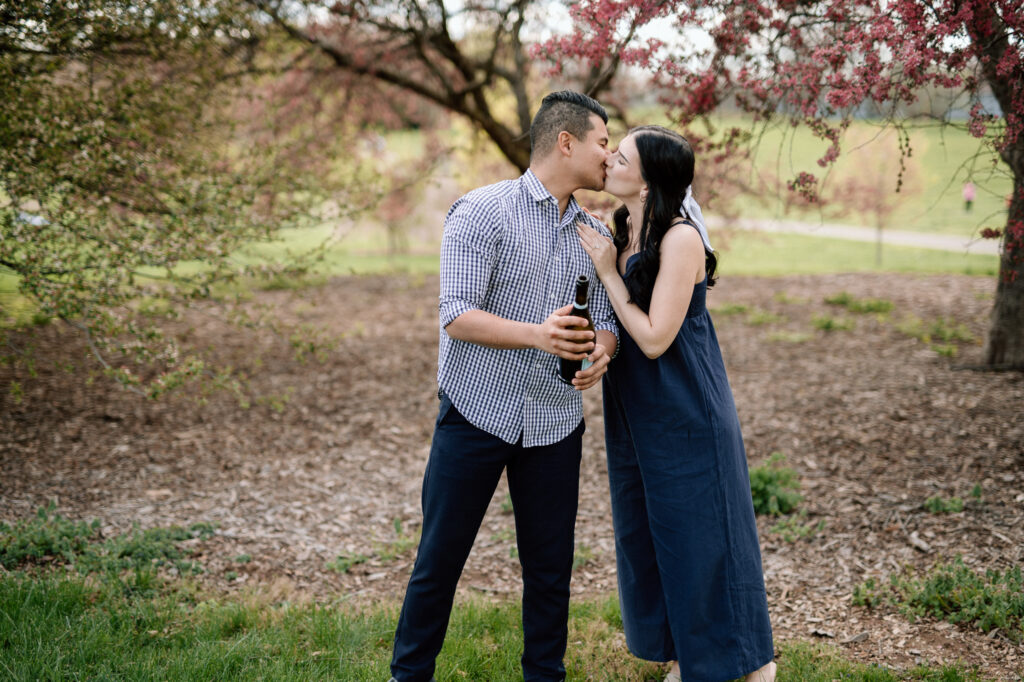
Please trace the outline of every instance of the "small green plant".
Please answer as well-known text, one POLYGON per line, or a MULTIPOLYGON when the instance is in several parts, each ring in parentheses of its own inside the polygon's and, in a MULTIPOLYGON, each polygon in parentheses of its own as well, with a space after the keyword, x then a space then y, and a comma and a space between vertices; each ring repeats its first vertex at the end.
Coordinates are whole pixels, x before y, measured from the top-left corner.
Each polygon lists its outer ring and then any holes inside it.
POLYGON ((742 304, 734 304, 728 303, 718 307, 713 308, 712 312, 717 315, 736 315, 748 312, 749 306, 742 304))
POLYGON ((823 530, 827 523, 823 520, 806 522, 807 512, 802 509, 795 514, 784 517, 770 529, 770 532, 777 534, 787 543, 793 543, 801 539, 812 537, 823 530))
POLYGON ((965 325, 956 323, 952 318, 941 317, 935 320, 928 327, 930 338, 946 343, 949 343, 957 341, 969 343, 975 340, 973 335, 967 329, 965 325))
POLYGON ((956 357, 959 348, 954 344, 933 344, 929 347, 940 356, 945 357, 956 357))
POLYGON ((335 560, 326 563, 326 569, 341 573, 348 573, 354 566, 368 562, 370 557, 363 554, 350 554, 352 555, 339 554, 335 560))
POLYGON ((247 554, 242 554, 234 557, 233 561, 236 563, 244 564, 251 563, 252 559, 251 555, 247 554))
POLYGON ((831 296, 827 296, 823 299, 825 303, 832 305, 837 305, 845 307, 847 305, 854 299, 848 292, 843 291, 831 296))
POLYGON ((21 403, 24 398, 24 391, 19 381, 11 380, 9 387, 9 394, 13 404, 18 405, 21 403))
POLYGON ((179 542, 194 539, 208 539, 215 531, 210 523, 198 523, 186 528, 177 526, 141 530, 137 528, 131 533, 119 536, 106 541, 98 554, 87 554, 76 563, 80 572, 90 572, 94 570, 117 571, 167 566, 173 568, 182 574, 198 574, 203 570, 200 564, 187 558, 186 554, 177 546, 179 542))
POLYGON ((797 474, 793 469, 782 466, 785 457, 776 451, 769 458, 766 464, 751 469, 749 473, 752 498, 756 514, 776 516, 792 513, 803 498, 799 493, 799 482, 797 474))
POLYGON ((805 304, 809 301, 804 298, 790 296, 785 292, 778 292, 772 296, 774 301, 784 304, 805 304))
POLYGON ((504 513, 513 513, 513 506, 510 494, 506 493, 505 497, 501 504, 501 511, 504 513))
POLYGON ((573 559, 572 570, 573 572, 591 562, 594 557, 594 551, 587 545, 582 543, 576 546, 573 559))
POLYGON ((983 493, 980 483, 976 483, 972 488, 969 494, 970 498, 977 500, 981 500, 983 493))
POLYGON ((949 513, 957 513, 964 511, 964 501, 959 497, 955 496, 947 499, 940 496, 932 496, 925 500, 923 507, 928 511, 934 514, 949 513))
POLYGON ((781 322, 785 320, 784 316, 776 314, 770 311, 758 308, 755 308, 749 312, 745 319, 746 323, 753 326, 758 326, 781 322))
POLYGON ((407 552, 411 549, 416 547, 419 542, 420 530, 413 534, 409 534, 404 531, 402 523, 400 519, 396 518, 393 523, 396 539, 388 542, 376 545, 377 553, 377 557, 381 560, 387 562, 391 561, 407 552))
POLYGON ((893 309, 894 305, 892 302, 884 299, 870 299, 872 298, 859 299, 855 298, 847 292, 843 291, 838 294, 824 298, 824 302, 831 305, 841 306, 854 313, 888 313, 893 309))
POLYGON ((813 338, 811 334, 800 332, 794 332, 782 330, 771 333, 766 337, 770 341, 775 341, 785 343, 792 343, 794 344, 803 343, 813 338))
POLYGON ((855 586, 852 597, 852 603, 857 606, 861 606, 869 608, 875 608, 886 602, 885 590, 881 588, 876 579, 872 577, 860 584, 855 586))
POLYGON ((87 551, 91 544, 99 539, 100 522, 96 520, 89 522, 68 520, 56 512, 56 503, 51 501, 44 507, 40 507, 33 518, 16 522, 12 525, 0 522, 0 563, 4 568, 11 569, 24 563, 37 563, 62 559, 72 563, 77 556, 87 551))
POLYGON ((980 574, 965 565, 960 556, 948 563, 937 565, 921 578, 907 571, 891 577, 886 587, 870 579, 854 590, 854 604, 873 608, 883 604, 896 605, 908 618, 933 617, 953 623, 969 623, 986 633, 998 629, 1009 638, 1017 642, 1024 640, 1024 579, 1019 565, 1004 571, 988 570, 980 574))
POLYGON ((835 318, 825 315, 818 315, 812 318, 812 323, 815 328, 827 332, 850 330, 854 328, 854 323, 852 320, 843 318, 835 318))
POLYGON ((340 554, 333 560, 325 563, 326 569, 342 573, 348 573, 354 566, 365 563, 373 559, 383 562, 390 562, 406 553, 419 544, 420 530, 413 534, 405 533, 400 519, 396 518, 393 522, 393 526, 397 539, 381 543, 374 543, 374 552, 370 555, 360 553, 352 554, 340 554))
POLYGON ((224 576, 226 581, 235 581, 238 577, 238 573, 235 571, 227 571, 224 576))
POLYGON ((82 575, 100 573, 116 576, 125 571, 148 571, 160 567, 166 567, 181 574, 193 574, 202 572, 202 566, 188 558, 188 554, 177 546, 181 542, 194 539, 207 539, 214 534, 214 526, 208 523, 196 523, 187 528, 177 526, 142 530, 135 528, 131 533, 120 535, 104 540, 100 537, 100 521, 71 521, 56 513, 56 505, 52 502, 38 510, 34 518, 11 525, 0 523, 0 565, 11 568, 27 564, 64 564, 72 566, 82 575))
POLYGON ((949 345, 955 342, 964 342, 969 343, 974 341, 974 337, 963 324, 958 324, 950 318, 941 317, 931 321, 927 322, 915 316, 907 316, 896 327, 899 332, 928 344, 932 343, 949 345))

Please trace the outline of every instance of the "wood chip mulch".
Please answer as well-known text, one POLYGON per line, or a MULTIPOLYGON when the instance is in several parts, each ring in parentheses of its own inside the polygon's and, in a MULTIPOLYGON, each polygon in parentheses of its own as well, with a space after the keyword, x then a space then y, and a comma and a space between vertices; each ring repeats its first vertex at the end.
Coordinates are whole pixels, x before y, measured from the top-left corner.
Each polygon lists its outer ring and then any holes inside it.
MULTIPOLYGON (((220 359, 253 374, 254 388, 265 397, 289 396, 282 412, 267 398, 244 410, 232 397, 217 393, 201 404, 192 391, 152 404, 99 379, 92 382, 58 367, 56 359, 83 356, 80 338, 58 326, 37 329, 25 340, 36 346, 36 373, 0 366, 0 519, 14 522, 55 498, 64 517, 101 520, 107 536, 132 528, 216 522, 216 536, 194 545, 207 589, 220 592, 260 589, 287 597, 359 604, 400 600, 414 555, 405 542, 419 527, 419 490, 436 410, 437 277, 341 277, 315 289, 260 293, 256 300, 297 321, 324 326, 341 339, 323 361, 296 362, 280 340, 240 332, 205 314, 185 318, 192 343, 212 346, 220 359), (23 388, 19 402, 6 390, 13 379, 23 388)), ((906 570, 918 574, 958 556, 976 571, 1024 565, 1024 374, 977 371, 995 281, 965 276, 854 274, 764 278, 724 276, 708 296, 741 418, 751 466, 762 464, 776 451, 799 473, 806 514, 799 522, 824 528, 791 543, 772 530, 778 519, 758 518, 776 641, 804 639, 830 641, 852 660, 905 668, 921 663, 966 663, 992 679, 1021 679, 1024 649, 1005 634, 925 618, 912 622, 890 606, 870 610, 851 604, 856 585, 906 570), (940 321, 947 327, 961 325, 975 340, 958 342, 955 357, 943 356, 929 344, 900 330, 940 321), (855 314, 823 300, 844 291, 856 298, 887 299, 895 305, 888 315, 855 314), (932 496, 968 500, 963 512, 936 514, 922 508, 932 496), (826 333, 814 325, 824 315, 853 326, 826 333)), ((578 598, 606 595, 617 587, 603 443, 600 390, 584 396, 587 421, 573 591, 578 598)), ((521 586, 504 481, 492 502, 460 585, 460 594, 500 598, 518 596, 521 586)))

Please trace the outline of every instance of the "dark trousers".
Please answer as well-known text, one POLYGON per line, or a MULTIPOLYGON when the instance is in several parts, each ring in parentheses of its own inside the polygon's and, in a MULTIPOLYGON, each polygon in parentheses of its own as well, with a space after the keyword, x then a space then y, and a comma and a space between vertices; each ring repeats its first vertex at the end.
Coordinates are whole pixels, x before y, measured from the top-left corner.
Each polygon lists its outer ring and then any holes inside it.
POLYGON ((458 581, 502 471, 506 470, 515 519, 519 557, 523 572, 523 618, 524 650, 522 661, 525 682, 562 680, 565 676, 563 659, 566 648, 569 590, 574 548, 574 527, 577 509, 583 421, 569 436, 555 444, 530 448, 508 443, 473 426, 454 407, 446 395, 442 399, 422 488, 423 527, 421 540, 396 631, 391 671, 399 682, 427 682, 433 675, 436 657, 441 650, 458 581))

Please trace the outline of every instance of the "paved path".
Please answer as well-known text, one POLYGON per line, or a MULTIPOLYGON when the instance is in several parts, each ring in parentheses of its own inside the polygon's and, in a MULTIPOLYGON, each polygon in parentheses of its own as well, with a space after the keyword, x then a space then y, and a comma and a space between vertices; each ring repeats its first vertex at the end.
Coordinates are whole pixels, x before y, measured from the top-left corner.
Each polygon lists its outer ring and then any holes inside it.
MULTIPOLYGON (((812 236, 870 242, 876 242, 876 231, 872 228, 830 223, 812 223, 796 221, 771 219, 740 219, 729 222, 728 226, 734 228, 766 232, 802 234, 812 236)), ((915 247, 983 255, 999 255, 999 240, 975 238, 973 239, 958 235, 938 234, 885 229, 883 233, 883 244, 915 247)), ((714 216, 709 216, 709 227, 726 227, 727 222, 714 216)))

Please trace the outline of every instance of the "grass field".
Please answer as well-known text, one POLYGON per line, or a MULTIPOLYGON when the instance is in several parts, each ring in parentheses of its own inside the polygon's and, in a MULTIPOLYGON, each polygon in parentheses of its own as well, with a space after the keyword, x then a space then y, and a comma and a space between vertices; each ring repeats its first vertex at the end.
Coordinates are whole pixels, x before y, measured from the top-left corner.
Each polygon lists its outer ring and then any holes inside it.
MULTIPOLYGON (((884 246, 881 266, 875 265, 875 244, 792 234, 769 234, 732 231, 725 242, 719 242, 721 271, 725 274, 756 275, 810 274, 836 272, 870 272, 947 273, 994 276, 998 273, 998 257, 898 246, 884 246)), ((388 256, 384 234, 369 230, 356 239, 345 238, 324 251, 324 258, 315 265, 315 272, 326 276, 391 272, 434 274, 438 273, 438 245, 434 243, 412 244, 409 253, 388 256)), ((313 248, 329 236, 328 227, 289 232, 280 243, 256 246, 251 253, 268 258, 278 258, 290 251, 299 252, 313 248)))
MULTIPOLYGON (((204 595, 186 583, 163 584, 154 578, 93 580, 8 573, 0 578, 0 678, 15 681, 75 679, 114 680, 344 680, 348 682, 381 682, 387 679, 398 604, 356 608, 341 599, 329 604, 295 603, 254 592, 228 597, 204 595)), ((471 599, 458 601, 436 671, 439 680, 513 681, 521 678, 519 659, 522 651, 519 602, 492 603, 471 599)), ((615 595, 603 599, 574 602, 571 608, 566 666, 569 680, 630 681, 661 680, 663 666, 631 657, 621 642, 621 617, 615 595)), ((836 648, 804 641, 779 643, 779 681, 824 682, 838 679, 869 682, 924 680, 951 682, 980 679, 973 671, 952 666, 892 670, 845 660, 836 648)))

